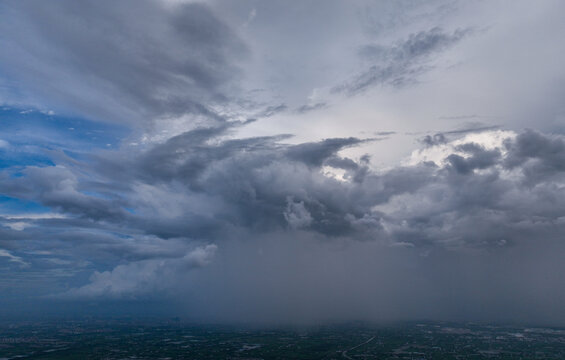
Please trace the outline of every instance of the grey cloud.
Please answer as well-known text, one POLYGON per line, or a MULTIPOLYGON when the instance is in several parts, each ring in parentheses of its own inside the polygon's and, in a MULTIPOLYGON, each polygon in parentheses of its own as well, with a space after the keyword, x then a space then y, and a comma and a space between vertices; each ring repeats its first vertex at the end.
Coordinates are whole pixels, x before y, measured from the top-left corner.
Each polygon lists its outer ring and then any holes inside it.
POLYGON ((500 127, 496 125, 489 126, 485 126, 480 123, 476 123, 476 124, 471 123, 466 127, 461 129, 448 131, 444 131, 443 134, 450 135, 458 135, 471 133, 475 133, 493 130, 499 129, 500 127))
POLYGON ((532 130, 528 130, 518 135, 515 141, 508 141, 506 145, 510 153, 505 163, 507 167, 512 168, 522 165, 523 171, 527 174, 529 178, 539 181, 549 176, 559 174, 565 171, 565 143, 561 137, 555 137, 547 136, 532 130))
POLYGON ((375 86, 382 85, 400 87, 414 82, 423 73, 429 71, 432 67, 429 62, 433 55, 443 51, 457 43, 470 33, 471 29, 458 29, 448 34, 441 28, 435 27, 429 30, 411 34, 408 38, 389 46, 376 45, 372 44, 365 46, 359 50, 359 55, 374 64, 350 80, 333 88, 333 92, 342 92, 348 95, 355 95, 375 86))
POLYGON ((368 45, 360 49, 359 54, 369 59, 374 59, 391 61, 396 62, 411 62, 420 57, 425 57, 442 50, 456 43, 469 33, 470 29, 458 29, 451 33, 445 33, 442 28, 435 27, 431 29, 412 34, 406 39, 397 43, 393 46, 389 48, 376 45, 368 45))
MULTIPOLYGON (((497 269, 494 253, 511 258, 518 262, 529 258, 527 249, 543 238, 544 248, 562 248, 559 241, 564 230, 565 199, 563 193, 555 190, 564 179, 565 171, 558 166, 563 143, 562 137, 527 131, 507 139, 504 147, 491 149, 470 142, 454 147, 454 153, 447 153, 442 164, 425 163, 388 169, 378 172, 367 168, 367 158, 359 161, 339 156, 338 152, 345 147, 360 145, 362 140, 353 138, 324 140, 317 143, 286 145, 275 138, 223 139, 226 128, 194 130, 139 154, 116 156, 115 152, 101 153, 91 159, 98 164, 90 169, 112 188, 114 183, 124 205, 103 198, 107 216, 101 217, 90 209, 91 203, 69 199, 73 197, 92 197, 77 168, 43 170, 42 177, 29 170, 17 182, 3 181, 3 190, 55 207, 70 215, 73 219, 43 219, 41 228, 5 232, 24 234, 17 243, 9 242, 15 250, 22 244, 37 246, 33 239, 59 239, 56 248, 97 261, 87 269, 97 271, 90 281, 76 286, 69 293, 77 298, 100 297, 128 298, 173 297, 186 292, 191 306, 222 315, 226 319, 236 315, 223 300, 199 304, 200 292, 226 294, 234 301, 243 301, 248 293, 249 305, 276 304, 279 292, 299 293, 312 286, 331 298, 337 294, 335 286, 315 268, 337 270, 328 264, 343 264, 343 276, 354 279, 363 278, 363 270, 403 274, 393 279, 379 278, 378 282, 388 289, 397 289, 399 281, 414 281, 415 272, 423 277, 413 292, 406 290, 405 296, 421 296, 436 316, 447 316, 438 303, 461 302, 479 286, 494 285, 488 277, 476 275, 475 284, 459 285, 437 272, 451 265, 454 277, 464 277, 467 271, 480 271, 480 257, 497 269), (195 272, 181 270, 182 256, 201 243, 218 245, 218 254, 210 264, 195 272), (313 262, 298 264, 296 270, 312 277, 306 279, 273 264, 290 260, 295 251, 304 251, 313 262), (363 169, 363 176, 342 181, 323 175, 322 164, 357 174, 363 169), (532 174, 527 170, 532 162, 552 166, 548 176, 536 177, 536 187, 529 186, 532 174), (363 269, 354 269, 362 253, 372 254, 381 264, 368 261, 363 269), (278 285, 266 286, 252 271, 270 275, 278 285), (427 281, 438 281, 451 287, 454 293, 426 286, 427 281), (225 285, 226 267, 238 275, 233 285, 225 285), (119 206, 129 208, 125 216, 111 216, 119 206), (196 156, 201 166, 181 169, 196 156), (116 166, 112 161, 120 160, 121 171, 108 171, 116 166), (465 265, 451 263, 451 257, 459 257, 465 265), (168 157, 175 160, 161 170, 157 165, 168 162, 168 157), (36 192, 28 192, 31 182, 37 182, 36 192), (412 269, 401 268, 409 257, 412 269), (71 201, 73 206, 53 205, 71 201), (62 184, 71 184, 71 193, 62 184), (435 292, 441 299, 432 300, 435 292)), ((388 306, 399 299, 394 296, 381 298, 362 281, 352 280, 346 287, 356 296, 388 306)), ((524 287, 504 284, 487 305, 490 312, 500 308, 494 304, 509 293, 523 294, 534 280, 533 276, 524 287)), ((328 308, 316 315, 322 317, 331 313, 350 318, 349 308, 336 309, 337 304, 327 303, 328 308)), ((397 318, 403 310, 411 314, 425 314, 410 303, 400 303, 397 318)), ((247 317, 253 318, 262 312, 248 309, 247 317)), ((322 301, 313 292, 306 292, 312 301, 322 301)), ((291 306, 301 306, 297 298, 291 306)), ((361 308, 370 311, 369 302, 361 308)), ((539 249, 539 257, 548 255, 539 249)), ((22 255, 22 261, 34 263, 22 255)), ((452 314, 463 315, 452 308, 452 314)), ((524 270, 515 264, 515 271, 524 270)))
POLYGON ((471 133, 477 133, 499 129, 500 127, 496 125, 490 126, 483 126, 479 123, 472 126, 473 124, 468 124, 471 125, 462 129, 446 131, 439 132, 433 135, 427 135, 418 140, 422 143, 427 146, 434 146, 444 144, 451 140, 455 137, 471 133))
POLYGON ((184 133, 169 140, 164 144, 156 146, 141 156, 137 161, 140 176, 157 178, 162 180, 183 178, 182 181, 195 187, 199 186, 199 178, 211 164, 231 157, 237 153, 259 150, 273 151, 277 146, 273 145, 278 141, 288 137, 287 135, 268 137, 259 137, 255 138, 223 141, 219 144, 208 144, 207 141, 215 141, 218 136, 226 133, 229 127, 217 128, 199 129, 184 133))
POLYGON ((0 192, 24 199, 39 200, 45 205, 63 212, 79 215, 93 221, 109 220, 122 220, 127 214, 121 207, 126 204, 122 201, 117 193, 113 199, 105 199, 100 197, 87 195, 80 191, 78 178, 71 170, 61 166, 47 167, 38 167, 30 166, 23 171, 24 179, 6 181, 0 188, 0 192))
POLYGON ((288 107, 284 104, 279 104, 281 105, 275 105, 269 106, 265 109, 259 114, 259 117, 270 117, 281 112, 285 111, 288 107))
POLYGON ((396 133, 395 131, 377 131, 379 132, 375 132, 374 134, 380 136, 385 136, 397 134, 396 133))
POLYGON ((315 166, 321 166, 324 161, 339 151, 346 147, 352 146, 360 144, 363 140, 352 138, 340 138, 328 139, 315 143, 305 143, 290 147, 287 151, 287 156, 295 160, 301 161, 308 165, 315 166))
POLYGON ((237 59, 241 59, 248 50, 232 29, 215 16, 207 5, 199 3, 182 4, 171 9, 156 1, 88 1, 78 4, 73 1, 59 0, 48 4, 40 1, 5 2, 2 6, 2 47, 6 50, 0 57, 0 64, 10 71, 5 75, 20 87, 25 87, 26 100, 42 108, 46 103, 64 110, 88 116, 96 120, 131 122, 190 113, 218 119, 218 115, 210 108, 209 103, 220 103, 228 97, 226 87, 238 73, 237 59))
POLYGON ((312 222, 312 217, 308 210, 305 207, 303 201, 299 202, 295 202, 290 196, 287 200, 287 207, 284 213, 285 220, 286 220, 291 228, 295 229, 309 226, 312 222))
POLYGON ((462 173, 468 173, 476 169, 485 169, 491 167, 497 163, 501 157, 501 153, 499 149, 491 150, 487 150, 476 144, 468 143, 457 147, 458 150, 471 154, 471 156, 467 158, 462 157, 461 155, 451 154, 446 159, 457 172, 462 173))
MULTIPOLYGON (((79 179, 72 169, 63 167, 29 168, 24 171, 25 179, 6 181, 2 187, 3 193, 24 197, 84 219, 137 229, 146 233, 166 238, 182 237, 213 238, 220 235, 226 226, 283 227, 285 223, 284 212, 287 196, 295 196, 300 201, 305 201, 306 208, 314 213, 313 226, 325 233, 330 233, 332 229, 341 228, 340 232, 347 231, 349 224, 341 219, 341 200, 333 195, 324 200, 324 195, 339 188, 337 181, 330 181, 310 168, 320 166, 331 157, 329 165, 353 171, 357 182, 368 172, 366 166, 356 166, 352 160, 339 158, 334 155, 343 148, 360 144, 362 140, 353 138, 341 139, 329 139, 316 143, 286 146, 277 143, 280 137, 254 138, 216 142, 217 137, 225 134, 226 127, 211 129, 197 129, 171 139, 132 160, 117 164, 113 155, 107 159, 99 158, 96 168, 100 171, 95 177, 106 176, 106 195, 100 196, 89 187, 97 184, 79 179), (270 183, 273 177, 281 179, 287 178, 286 172, 293 169, 298 177, 279 187, 270 183), (172 207, 179 194, 188 200, 179 202, 178 212, 160 210, 172 207), (316 182, 320 180, 327 183, 331 188, 315 190, 316 182), (201 202, 207 202, 208 214, 202 212, 201 202), (147 185, 125 188, 125 183, 147 185), (312 199, 308 191, 320 192, 312 199), (134 208, 136 213, 130 212, 125 208, 134 208), (191 198, 198 202, 190 206, 191 198), (180 183, 187 187, 174 186, 180 183)), ((354 215, 361 212, 348 205, 354 215)))
POLYGON ((434 146, 442 144, 446 144, 447 140, 444 134, 440 133, 436 133, 438 134, 424 136, 420 141, 425 145, 428 146, 434 146))
MULTIPOLYGON (((296 219, 308 219, 304 224, 314 231, 333 236, 357 236, 357 224, 364 219, 375 219, 374 236, 405 241, 415 233, 426 243, 449 237, 455 229, 448 231, 444 228, 451 220, 443 214, 456 215, 458 222, 464 223, 469 210, 501 211, 507 216, 514 192, 533 197, 542 196, 542 189, 553 186, 549 181, 557 181, 563 173, 559 151, 563 146, 562 140, 531 132, 520 134, 515 140, 507 139, 507 153, 503 155, 500 149, 488 150, 478 144, 468 143, 456 147, 457 154, 446 154, 444 166, 425 164, 391 169, 381 174, 371 172, 364 161, 359 162, 335 155, 343 148, 361 144, 362 140, 353 138, 335 139, 297 145, 281 145, 276 138, 258 138, 216 141, 224 133, 224 129, 198 129, 174 138, 121 165, 123 170, 117 172, 101 170, 107 166, 114 167, 110 159, 98 158, 97 168, 108 184, 117 183, 114 197, 96 197, 78 175, 63 167, 28 168, 21 179, 3 182, 2 193, 36 201, 74 216, 74 219, 54 219, 49 221, 85 226, 78 219, 109 224, 164 238, 199 238, 214 241, 232 227, 250 227, 260 231, 283 228, 296 219), (371 210, 374 206, 399 207, 398 201, 409 201, 433 204, 432 209, 423 206, 420 213, 399 215, 371 210), (326 177, 319 169, 323 165, 345 170, 349 174, 345 182, 326 177), (511 179, 501 175, 502 169, 516 167, 523 163, 521 178, 511 179), (533 180, 543 183, 542 187, 524 192, 523 185, 533 180), (545 168, 548 176, 542 177, 531 170, 535 166, 545 168), (383 232, 381 221, 389 222, 388 232, 383 232), (123 183, 133 184, 124 189, 123 183)), ((522 218, 530 212, 523 211, 522 218)))
POLYGON ((334 156, 329 158, 323 163, 326 165, 336 168, 344 169, 345 170, 356 170, 359 168, 359 164, 353 160, 351 159, 334 156))
POLYGON ((316 102, 318 103, 310 104, 306 104, 299 107, 294 111, 300 114, 306 113, 312 111, 321 109, 326 108, 330 105, 324 102, 316 102))

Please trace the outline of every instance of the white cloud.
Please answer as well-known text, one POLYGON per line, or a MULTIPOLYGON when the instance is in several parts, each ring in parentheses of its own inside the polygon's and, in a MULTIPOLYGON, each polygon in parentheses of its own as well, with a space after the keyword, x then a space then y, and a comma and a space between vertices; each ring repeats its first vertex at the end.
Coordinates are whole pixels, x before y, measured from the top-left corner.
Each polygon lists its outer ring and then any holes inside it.
POLYGON ((57 213, 24 213, 22 214, 16 214, 0 215, 6 219, 12 220, 13 219, 37 220, 46 219, 62 219, 67 218, 67 216, 63 214, 57 213))
POLYGON ((3 249, 0 249, 0 257, 3 257, 8 258, 8 261, 16 263, 20 265, 20 267, 28 267, 31 265, 30 264, 26 262, 20 257, 16 256, 12 254, 8 251, 3 249))
POLYGON ((214 243, 194 249, 181 258, 171 259, 154 259, 131 262, 127 264, 116 266, 112 271, 95 272, 90 278, 90 283, 81 287, 72 289, 65 293, 57 296, 64 298, 89 298, 93 297, 114 298, 135 298, 139 296, 158 296, 173 289, 180 277, 182 277, 186 270, 206 266, 211 262, 218 247, 214 243))
POLYGON ((284 212, 284 216, 290 227, 294 229, 303 228, 309 226, 312 222, 312 217, 309 211, 305 207, 303 201, 298 202, 294 202, 293 198, 289 197, 287 200, 287 207, 284 212))
POLYGON ((9 221, 3 221, 3 225, 17 231, 22 231, 29 227, 35 226, 34 225, 33 221, 37 220, 50 219, 63 219, 68 217, 64 215, 57 213, 25 213, 21 214, 16 214, 0 215, 0 219, 1 217, 9 221), (23 221, 17 221, 21 219, 23 221))
POLYGON ((465 144, 472 143, 476 144, 482 147, 486 150, 500 150, 503 156, 506 152, 503 145, 504 141, 514 139, 517 134, 513 131, 496 130, 468 134, 456 140, 437 145, 419 149, 412 152, 408 159, 404 161, 405 165, 413 166, 423 162, 431 161, 435 163, 439 166, 444 166, 446 163, 446 159, 449 155, 456 154, 465 157, 471 156, 468 153, 458 150, 458 146, 465 144))
POLYGON ((21 231, 30 226, 31 226, 31 224, 26 222, 8 222, 10 223, 5 223, 5 225, 13 230, 20 231, 21 231))
POLYGON ((244 24, 241 26, 245 27, 249 26, 250 23, 254 20, 257 15, 257 11, 254 7, 249 13, 248 17, 244 24))

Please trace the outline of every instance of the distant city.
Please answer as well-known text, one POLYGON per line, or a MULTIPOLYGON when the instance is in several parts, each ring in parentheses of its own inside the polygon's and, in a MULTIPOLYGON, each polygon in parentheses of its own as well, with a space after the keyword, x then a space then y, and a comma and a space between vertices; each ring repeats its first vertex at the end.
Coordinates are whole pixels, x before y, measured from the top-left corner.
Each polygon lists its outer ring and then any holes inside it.
POLYGON ((51 359, 55 360, 74 359, 224 359, 253 360, 266 359, 402 359, 406 360, 471 359, 565 359, 565 328, 553 328, 484 325, 469 323, 453 323, 431 322, 394 324, 383 326, 355 323, 340 325, 299 328, 281 328, 267 329, 205 325, 188 325, 177 319, 167 321, 93 320, 58 322, 38 322, 4 323, 0 326, 0 359, 51 359))

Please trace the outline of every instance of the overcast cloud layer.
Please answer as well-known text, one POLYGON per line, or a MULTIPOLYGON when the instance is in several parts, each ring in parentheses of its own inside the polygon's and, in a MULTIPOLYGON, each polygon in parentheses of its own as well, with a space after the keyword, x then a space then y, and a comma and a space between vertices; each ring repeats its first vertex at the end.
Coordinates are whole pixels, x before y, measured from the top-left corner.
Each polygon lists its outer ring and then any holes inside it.
POLYGON ((564 46, 563 3, 556 1, 527 2, 389 1, 222 2, 162 1, 25 1, 3 1, 0 10, 0 103, 0 302, 7 315, 23 316, 34 309, 57 315, 94 313, 120 315, 125 308, 137 315, 166 314, 213 322, 300 323, 358 320, 380 321, 430 319, 565 323, 565 266, 565 110, 561 102, 565 93, 564 46))

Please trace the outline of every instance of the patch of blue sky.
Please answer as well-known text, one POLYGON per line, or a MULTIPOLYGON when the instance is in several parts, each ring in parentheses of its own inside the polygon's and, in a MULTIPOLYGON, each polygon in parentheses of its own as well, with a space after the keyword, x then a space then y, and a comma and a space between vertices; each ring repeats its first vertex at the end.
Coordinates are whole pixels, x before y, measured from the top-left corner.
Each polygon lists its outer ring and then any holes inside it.
MULTIPOLYGON (((78 118, 57 115, 50 111, 42 111, 35 109, 29 109, 9 107, 1 107, 0 112, 0 140, 4 141, 1 151, 12 152, 16 155, 24 152, 39 153, 49 150, 60 150, 69 153, 79 154, 93 151, 97 149, 113 149, 118 147, 122 139, 130 133, 126 127, 78 118)), ((37 154, 38 158, 27 159, 31 161, 38 161, 41 156, 37 154)))
POLYGON ((135 215, 136 214, 136 210, 133 208, 128 207, 124 207, 122 208, 131 214, 135 215))
POLYGON ((27 166, 51 166, 55 165, 46 153, 36 147, 27 147, 22 148, 15 145, 13 149, 0 148, 0 169, 7 168, 15 168, 27 166))
POLYGON ((0 195, 0 215, 4 214, 4 215, 8 214, 13 215, 31 213, 37 214, 40 213, 46 213, 51 212, 51 209, 40 204, 36 202, 21 199, 0 195))

